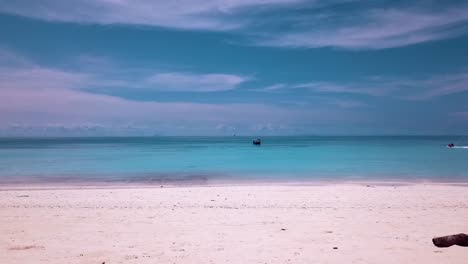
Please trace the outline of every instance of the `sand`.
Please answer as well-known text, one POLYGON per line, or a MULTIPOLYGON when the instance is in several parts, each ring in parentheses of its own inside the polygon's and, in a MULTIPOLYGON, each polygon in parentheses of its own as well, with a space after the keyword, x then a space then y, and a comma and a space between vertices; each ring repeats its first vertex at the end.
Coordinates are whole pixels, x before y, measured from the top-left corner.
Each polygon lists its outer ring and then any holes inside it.
POLYGON ((151 263, 399 263, 468 263, 468 248, 454 247, 441 249, 432 245, 431 239, 435 236, 464 232, 468 234, 468 187, 438 184, 418 184, 391 186, 385 185, 342 184, 324 185, 275 185, 175 187, 171 188, 125 188, 67 189, 9 190, 5 187, 0 192, 0 263, 151 263))

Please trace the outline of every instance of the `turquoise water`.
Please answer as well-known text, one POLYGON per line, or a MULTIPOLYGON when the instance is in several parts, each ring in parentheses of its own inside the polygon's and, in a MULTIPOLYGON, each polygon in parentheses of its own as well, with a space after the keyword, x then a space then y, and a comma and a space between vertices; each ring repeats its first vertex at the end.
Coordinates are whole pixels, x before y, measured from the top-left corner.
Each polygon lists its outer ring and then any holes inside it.
POLYGON ((251 144, 252 137, 158 137, 136 138, 70 138, 30 139, 6 138, 0 139, 0 180, 15 180, 23 177, 37 179, 61 179, 69 177, 88 179, 111 180, 134 180, 202 178, 251 179, 276 179, 281 180, 296 179, 351 179, 420 179, 458 181, 468 181, 468 149, 449 149, 444 146, 453 140, 455 144, 468 143, 468 137, 391 136, 329 137, 308 136, 298 137, 264 137, 260 147, 251 144))

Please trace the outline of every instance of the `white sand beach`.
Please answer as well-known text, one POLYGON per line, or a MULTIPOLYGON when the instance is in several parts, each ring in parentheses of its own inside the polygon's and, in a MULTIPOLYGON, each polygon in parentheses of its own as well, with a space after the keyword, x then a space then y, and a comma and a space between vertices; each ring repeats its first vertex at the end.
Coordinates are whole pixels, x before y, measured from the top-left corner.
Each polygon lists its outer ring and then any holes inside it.
POLYGON ((437 184, 383 185, 351 184, 341 183, 325 185, 263 185, 135 188, 131 187, 82 189, 78 188, 16 189, 1 188, 0 197, 0 264, 49 263, 273 263, 468 263, 468 247, 436 248, 430 240, 435 236, 468 232, 468 188, 464 186, 437 184))

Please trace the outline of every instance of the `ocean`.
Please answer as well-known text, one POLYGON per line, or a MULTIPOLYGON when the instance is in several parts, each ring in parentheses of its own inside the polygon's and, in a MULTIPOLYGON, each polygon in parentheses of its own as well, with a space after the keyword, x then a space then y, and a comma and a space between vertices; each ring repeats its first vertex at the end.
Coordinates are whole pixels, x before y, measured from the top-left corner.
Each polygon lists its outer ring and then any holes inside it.
POLYGON ((0 138, 0 182, 43 181, 59 181, 74 180, 95 181, 150 182, 217 179, 222 180, 272 180, 284 181, 311 180, 426 180, 450 182, 468 181, 468 149, 460 148, 449 149, 445 146, 452 141, 457 145, 468 145, 468 137, 452 136, 300 136, 262 137, 262 146, 256 146, 252 144, 253 137, 232 136, 230 137, 154 137, 72 138, 0 138))

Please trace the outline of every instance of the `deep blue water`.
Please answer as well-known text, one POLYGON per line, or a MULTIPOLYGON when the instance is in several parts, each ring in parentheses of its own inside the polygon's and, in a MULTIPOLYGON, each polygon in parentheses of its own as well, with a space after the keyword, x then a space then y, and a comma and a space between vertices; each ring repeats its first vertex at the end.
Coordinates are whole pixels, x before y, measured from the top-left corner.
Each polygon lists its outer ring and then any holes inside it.
POLYGON ((468 137, 440 136, 365 136, 353 137, 297 136, 293 137, 262 137, 262 147, 252 146, 251 137, 157 137, 135 138, 68 138, 30 139, 8 138, 0 139, 0 179, 11 180, 24 177, 37 179, 71 177, 106 180, 133 180, 142 179, 206 177, 236 179, 265 179, 269 178, 282 180, 295 179, 318 179, 322 180, 351 179, 423 179, 447 181, 468 181, 468 148, 448 149, 445 145, 450 142, 462 145, 468 145, 468 137))

